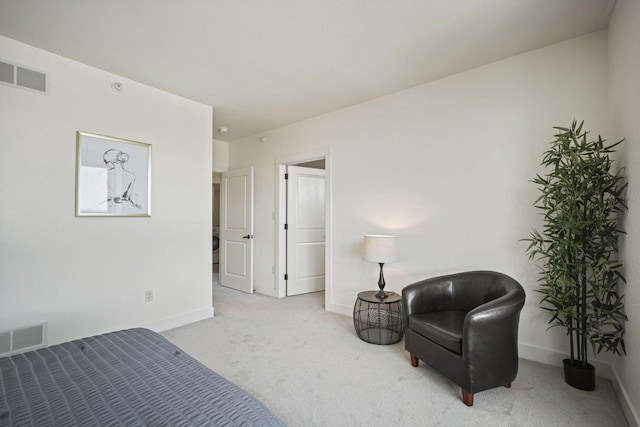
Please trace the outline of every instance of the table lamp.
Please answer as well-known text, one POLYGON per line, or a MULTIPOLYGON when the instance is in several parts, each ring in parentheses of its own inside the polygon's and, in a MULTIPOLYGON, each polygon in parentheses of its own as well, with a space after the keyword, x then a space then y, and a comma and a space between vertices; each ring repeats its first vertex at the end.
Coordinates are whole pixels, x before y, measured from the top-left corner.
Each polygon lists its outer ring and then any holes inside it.
POLYGON ((388 235, 364 235, 364 248, 363 259, 366 261, 375 262, 379 264, 380 268, 380 273, 378 283, 380 290, 375 296, 379 298, 385 298, 389 295, 384 291, 385 283, 383 272, 383 264, 389 262, 393 262, 397 260, 397 237, 388 235))

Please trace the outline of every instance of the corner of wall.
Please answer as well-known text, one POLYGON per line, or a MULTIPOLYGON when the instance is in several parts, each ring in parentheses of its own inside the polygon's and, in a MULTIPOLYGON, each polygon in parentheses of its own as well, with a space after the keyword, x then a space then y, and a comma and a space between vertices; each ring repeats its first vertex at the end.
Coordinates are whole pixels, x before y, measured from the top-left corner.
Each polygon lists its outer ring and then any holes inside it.
POLYGON ((612 379, 611 379, 613 387, 619 400, 630 427, 640 427, 640 415, 637 410, 633 405, 629 394, 620 378, 619 374, 614 363, 611 368, 612 374, 612 379))
POLYGON ((150 323, 143 326, 156 332, 162 332, 192 323, 214 317, 214 307, 210 307, 205 309, 197 310, 192 312, 150 323))

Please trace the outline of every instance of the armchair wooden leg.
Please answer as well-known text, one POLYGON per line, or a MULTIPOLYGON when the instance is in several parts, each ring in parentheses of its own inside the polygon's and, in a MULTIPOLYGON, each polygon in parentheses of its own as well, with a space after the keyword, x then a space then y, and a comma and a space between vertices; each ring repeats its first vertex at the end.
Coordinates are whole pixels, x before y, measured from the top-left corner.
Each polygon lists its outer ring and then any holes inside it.
POLYGON ((506 388, 511 388, 511 383, 509 383, 504 386, 506 388))
POLYGON ((413 354, 410 353, 410 355, 411 365, 414 367, 418 367, 419 363, 419 361, 418 357, 413 354))
POLYGON ((462 398, 463 402, 465 405, 470 407, 473 406, 474 394, 467 391, 463 388, 462 389, 462 398))

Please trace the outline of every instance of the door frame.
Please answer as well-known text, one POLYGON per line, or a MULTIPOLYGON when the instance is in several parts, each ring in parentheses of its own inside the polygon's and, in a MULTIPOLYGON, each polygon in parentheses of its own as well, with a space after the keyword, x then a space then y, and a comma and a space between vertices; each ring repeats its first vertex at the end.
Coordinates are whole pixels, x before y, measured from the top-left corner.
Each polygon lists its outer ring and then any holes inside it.
POLYGON ((330 147, 316 150, 279 157, 275 159, 275 175, 276 188, 274 217, 275 221, 275 251, 274 270, 275 276, 274 285, 276 296, 280 298, 286 297, 286 283, 284 276, 286 269, 286 234, 284 228, 286 217, 286 183, 284 177, 286 166, 317 160, 325 159, 325 310, 330 310, 333 292, 332 269, 332 238, 331 227, 332 223, 331 162, 331 152, 330 147))

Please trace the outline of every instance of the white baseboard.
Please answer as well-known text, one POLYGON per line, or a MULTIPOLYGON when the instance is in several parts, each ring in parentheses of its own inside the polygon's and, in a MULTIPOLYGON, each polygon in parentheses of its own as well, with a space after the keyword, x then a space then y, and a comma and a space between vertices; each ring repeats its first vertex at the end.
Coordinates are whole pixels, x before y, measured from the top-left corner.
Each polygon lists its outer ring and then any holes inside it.
POLYGON ((214 308, 210 307, 170 318, 150 323, 150 324, 143 326, 156 332, 161 332, 206 319, 214 316, 214 308))
POLYGON ((353 307, 352 305, 348 305, 332 303, 327 303, 325 306, 325 310, 327 311, 336 313, 341 314, 347 316, 353 316, 353 307))
MULTIPOLYGON (((518 347, 519 357, 553 366, 562 367, 562 360, 568 358, 568 355, 559 351, 532 345, 520 342, 518 347)), ((596 376, 608 379, 613 381, 613 376, 610 363, 591 358, 589 361, 596 369, 596 376)))
POLYGON ((613 375, 612 384, 615 391, 621 404, 622 408, 627 420, 629 427, 640 427, 640 417, 638 413, 636 408, 631 404, 631 400, 629 395, 621 381, 615 366, 612 366, 612 371, 613 375))

